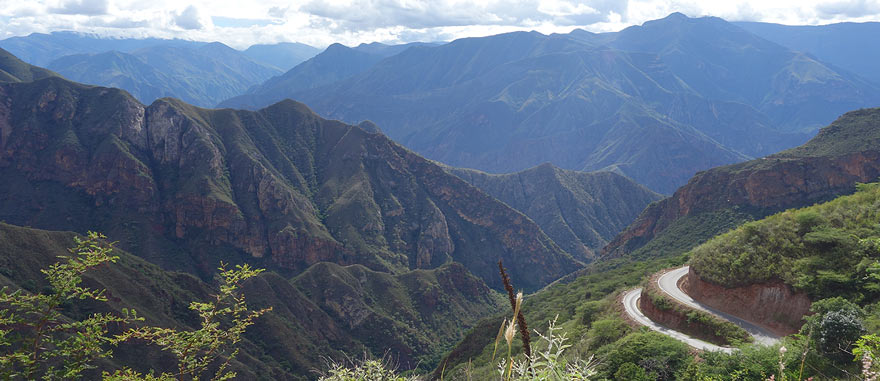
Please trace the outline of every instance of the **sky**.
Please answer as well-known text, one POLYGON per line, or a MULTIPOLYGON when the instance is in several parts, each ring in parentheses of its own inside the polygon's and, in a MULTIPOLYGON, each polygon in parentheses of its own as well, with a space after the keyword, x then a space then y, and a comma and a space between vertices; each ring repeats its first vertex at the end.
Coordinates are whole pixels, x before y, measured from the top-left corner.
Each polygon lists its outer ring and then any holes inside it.
POLYGON ((239 49, 258 43, 299 42, 321 48, 335 42, 351 46, 368 42, 400 43, 416 41, 437 42, 466 37, 484 36, 519 30, 534 30, 544 33, 566 33, 576 28, 597 32, 617 31, 629 26, 664 17, 673 12, 680 12, 692 17, 715 16, 731 21, 759 21, 795 25, 814 25, 848 21, 855 22, 880 21, 880 0, 757 0, 727 1, 687 0, 526 0, 514 1, 478 0, 146 0, 0 0, 0 39, 37 32, 76 31, 115 37, 145 37, 176 38, 204 41, 219 41, 239 49))

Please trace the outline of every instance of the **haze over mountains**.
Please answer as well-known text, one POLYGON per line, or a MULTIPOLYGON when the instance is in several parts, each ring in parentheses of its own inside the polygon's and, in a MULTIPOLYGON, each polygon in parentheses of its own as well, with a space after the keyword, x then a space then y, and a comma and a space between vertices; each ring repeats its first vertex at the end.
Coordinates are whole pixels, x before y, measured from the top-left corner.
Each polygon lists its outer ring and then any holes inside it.
POLYGON ((119 88, 126 90, 142 102, 149 103, 163 97, 174 97, 195 105, 209 107, 225 99, 244 93, 250 88, 293 67, 318 53, 317 49, 303 44, 285 43, 270 45, 254 45, 241 52, 217 42, 209 43, 179 40, 147 39, 111 39, 69 32, 56 32, 51 34, 34 34, 24 37, 15 37, 0 41, 0 46, 29 63, 50 68, 67 78, 79 82, 119 88))
MULTIPOLYGON (((274 78, 248 94, 219 104, 225 107, 261 107, 287 96, 307 103, 319 114, 352 122, 368 119, 378 124, 392 138, 430 158, 458 167, 470 167, 491 172, 519 171, 547 161, 566 169, 618 171, 658 192, 671 193, 696 171, 760 156, 802 143, 817 129, 847 110, 874 104, 880 99, 878 87, 857 75, 831 67, 813 58, 763 39, 716 17, 692 19, 678 13, 615 33, 597 34, 581 31, 552 36, 521 32, 488 37, 464 39, 440 46, 411 48, 348 78, 316 88, 306 80, 284 85, 274 78)), ((314 77, 309 61, 278 78, 314 77)), ((321 75, 326 79, 350 74, 329 66, 321 75)), ((323 54, 339 57, 344 49, 337 47, 323 54)), ((321 55, 312 61, 335 59, 321 55)), ((350 57, 357 57, 357 50, 349 50, 350 57)))

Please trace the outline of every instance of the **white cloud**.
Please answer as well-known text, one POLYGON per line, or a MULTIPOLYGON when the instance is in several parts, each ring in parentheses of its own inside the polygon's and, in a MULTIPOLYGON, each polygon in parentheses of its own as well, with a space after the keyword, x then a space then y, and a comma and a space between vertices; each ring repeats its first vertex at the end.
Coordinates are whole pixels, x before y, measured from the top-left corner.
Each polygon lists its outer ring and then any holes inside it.
POLYGON ((174 16, 174 24, 186 30, 194 30, 203 29, 205 25, 202 20, 199 10, 194 5, 189 5, 186 9, 174 16))
POLYGON ((109 7, 109 0, 66 0, 56 7, 50 7, 49 10, 52 13, 75 15, 86 15, 90 16, 107 14, 109 7))
POLYGON ((240 49, 255 43, 297 41, 320 47, 336 42, 351 45, 375 41, 383 42, 438 41, 470 36, 481 36, 517 30, 536 30, 543 33, 567 32, 577 27, 596 32, 611 31, 665 16, 676 11, 692 16, 717 16, 733 21, 745 20, 797 24, 817 24, 846 21, 880 21, 880 0, 751 0, 729 1, 681 0, 332 0, 259 0, 243 2, 239 0, 102 0, 0 0, 0 38, 39 32, 70 30, 125 37, 142 37, 146 36, 213 41, 217 40, 240 49), (258 22, 246 22, 240 20, 266 20, 258 22), (211 19, 223 21, 214 24, 211 19))

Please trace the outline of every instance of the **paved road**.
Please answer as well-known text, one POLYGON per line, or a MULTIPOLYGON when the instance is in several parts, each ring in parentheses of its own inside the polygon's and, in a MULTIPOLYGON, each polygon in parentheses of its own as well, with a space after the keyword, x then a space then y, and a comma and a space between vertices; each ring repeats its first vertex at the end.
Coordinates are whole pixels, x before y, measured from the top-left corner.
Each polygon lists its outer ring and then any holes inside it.
POLYGON ((727 347, 723 347, 697 339, 680 332, 667 328, 656 323, 651 320, 642 313, 638 307, 638 301, 641 295, 642 288, 638 288, 629 291, 624 295, 623 302, 627 314, 638 323, 646 326, 653 330, 672 337, 689 345, 698 349, 710 351, 722 351, 727 353, 731 353, 736 349, 727 347))
POLYGON ((670 271, 658 278, 657 282, 660 289, 668 295, 693 308, 705 311, 720 317, 733 323, 739 326, 749 333, 754 339, 756 343, 767 345, 773 345, 779 342, 779 336, 763 328, 732 315, 717 310, 696 301, 686 294, 678 287, 678 283, 681 278, 687 275, 690 266, 685 266, 680 268, 670 271))

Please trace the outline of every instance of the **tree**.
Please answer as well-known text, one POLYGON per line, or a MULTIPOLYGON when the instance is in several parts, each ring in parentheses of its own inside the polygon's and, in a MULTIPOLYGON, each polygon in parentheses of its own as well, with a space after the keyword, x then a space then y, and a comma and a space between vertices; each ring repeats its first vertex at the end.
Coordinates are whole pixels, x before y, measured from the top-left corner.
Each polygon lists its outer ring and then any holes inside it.
POLYGON ((90 231, 84 238, 75 237, 75 247, 69 250, 71 254, 43 271, 49 284, 48 290, 40 293, 30 293, 24 290, 11 291, 7 288, 0 289, 0 379, 77 379, 99 359, 112 357, 111 346, 130 340, 144 340, 174 354, 179 362, 177 373, 148 374, 144 375, 127 368, 112 373, 104 372, 103 378, 113 380, 145 379, 149 380, 198 379, 212 368, 214 381, 233 378, 236 373, 229 370, 230 363, 238 353, 242 333, 259 317, 272 309, 249 310, 240 291, 240 283, 264 271, 244 265, 229 270, 221 263, 219 293, 209 302, 192 302, 189 307, 201 317, 201 327, 193 331, 179 331, 174 329, 147 326, 131 328, 118 335, 108 333, 112 325, 128 326, 143 321, 134 310, 122 309, 122 313, 97 313, 80 320, 64 315, 65 304, 86 300, 106 302, 105 291, 81 287, 82 275, 91 269, 109 263, 115 263, 119 257, 112 255, 113 244, 105 241, 107 237, 90 231))

